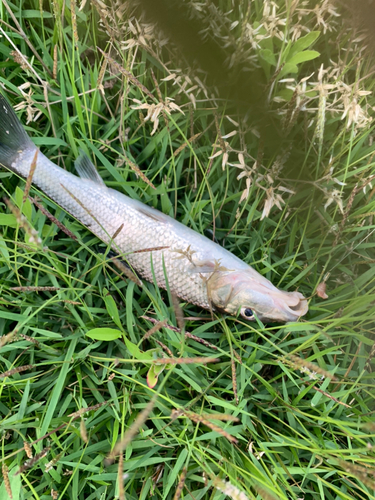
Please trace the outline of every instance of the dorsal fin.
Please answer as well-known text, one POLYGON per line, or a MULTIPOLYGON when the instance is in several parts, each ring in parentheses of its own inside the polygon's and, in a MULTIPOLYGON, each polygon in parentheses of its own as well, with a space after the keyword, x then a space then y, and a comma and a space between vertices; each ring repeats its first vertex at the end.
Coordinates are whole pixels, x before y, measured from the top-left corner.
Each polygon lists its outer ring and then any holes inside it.
POLYGON ((77 172, 80 177, 84 179, 88 179, 98 184, 105 186, 105 184, 98 172, 95 166, 83 150, 80 150, 79 157, 75 161, 75 167, 77 172))

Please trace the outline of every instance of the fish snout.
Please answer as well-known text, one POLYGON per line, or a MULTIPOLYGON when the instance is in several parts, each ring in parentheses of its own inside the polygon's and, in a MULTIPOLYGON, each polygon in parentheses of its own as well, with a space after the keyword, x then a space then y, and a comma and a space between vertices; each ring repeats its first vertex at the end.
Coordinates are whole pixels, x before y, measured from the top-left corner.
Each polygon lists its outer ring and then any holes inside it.
POLYGON ((244 319, 252 321, 256 315, 261 321, 268 323, 271 322, 279 322, 283 323, 296 321, 308 312, 308 303, 302 293, 296 291, 292 292, 283 291, 275 287, 271 282, 251 268, 249 270, 239 271, 215 275, 208 281, 211 303, 216 310, 235 315, 240 311, 241 315, 244 319))
POLYGON ((308 310, 308 306, 307 299, 299 292, 289 292, 278 290, 278 292, 274 298, 275 308, 280 316, 280 321, 286 322, 290 322, 295 321, 306 314, 308 310))

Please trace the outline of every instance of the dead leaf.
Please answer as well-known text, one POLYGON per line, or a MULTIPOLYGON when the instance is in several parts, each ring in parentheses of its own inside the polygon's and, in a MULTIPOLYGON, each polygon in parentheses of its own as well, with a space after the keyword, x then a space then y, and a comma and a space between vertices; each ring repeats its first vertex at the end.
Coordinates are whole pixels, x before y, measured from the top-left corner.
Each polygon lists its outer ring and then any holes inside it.
POLYGON ((323 299, 327 299, 328 297, 328 295, 326 293, 326 283, 324 282, 320 282, 322 283, 319 283, 316 289, 316 292, 319 297, 323 299))

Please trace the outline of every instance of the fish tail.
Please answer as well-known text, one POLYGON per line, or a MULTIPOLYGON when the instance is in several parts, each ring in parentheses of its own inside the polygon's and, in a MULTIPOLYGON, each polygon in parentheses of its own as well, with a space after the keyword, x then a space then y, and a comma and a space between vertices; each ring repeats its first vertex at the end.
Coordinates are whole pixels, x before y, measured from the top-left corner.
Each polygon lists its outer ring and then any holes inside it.
POLYGON ((15 157, 26 148, 31 146, 35 147, 31 141, 21 123, 17 117, 13 109, 4 96, 0 92, 0 165, 10 168, 15 157))

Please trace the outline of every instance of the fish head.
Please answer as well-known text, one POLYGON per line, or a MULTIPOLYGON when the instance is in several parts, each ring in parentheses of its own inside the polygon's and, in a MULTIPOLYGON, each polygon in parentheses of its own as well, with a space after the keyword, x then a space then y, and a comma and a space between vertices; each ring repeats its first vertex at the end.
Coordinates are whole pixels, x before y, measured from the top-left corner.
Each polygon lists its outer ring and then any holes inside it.
POLYGON ((286 322, 295 321, 299 318, 307 313, 308 309, 307 299, 299 292, 288 292, 280 290, 274 286, 271 282, 251 268, 238 271, 221 273, 213 273, 208 282, 208 292, 212 305, 215 309, 235 316, 240 310, 240 315, 245 319, 251 321, 255 319, 255 315, 263 322, 286 322))

